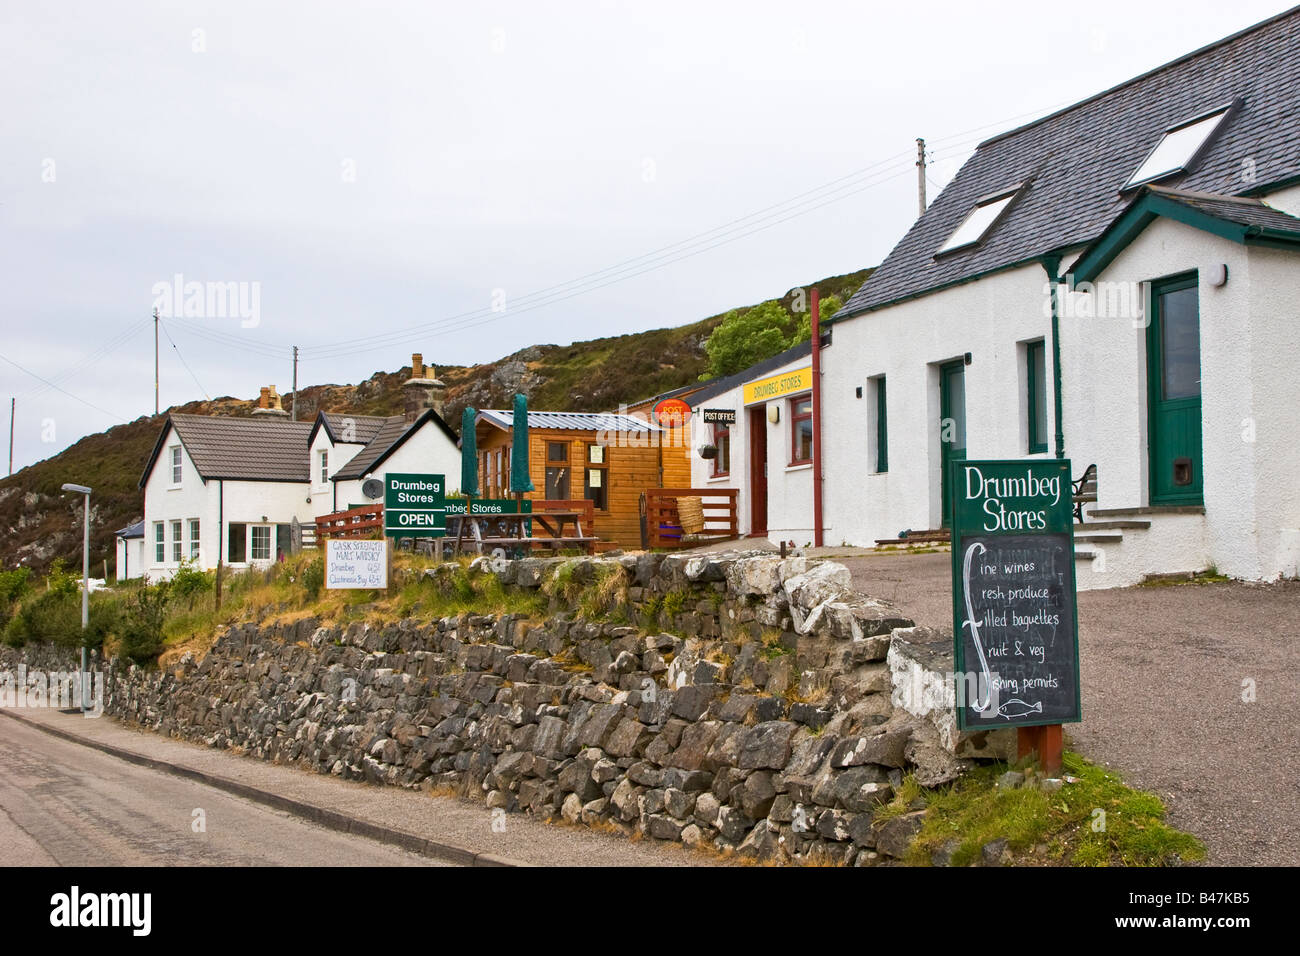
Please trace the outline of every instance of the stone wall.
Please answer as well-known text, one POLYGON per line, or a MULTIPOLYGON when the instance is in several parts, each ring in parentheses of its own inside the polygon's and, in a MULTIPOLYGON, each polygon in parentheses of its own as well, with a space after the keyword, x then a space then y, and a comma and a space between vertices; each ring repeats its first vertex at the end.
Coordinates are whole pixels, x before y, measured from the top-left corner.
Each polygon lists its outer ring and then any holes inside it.
MULTIPOLYGON (((474 573, 493 573, 513 587, 547 589, 553 609, 544 621, 474 615, 373 625, 322 626, 315 620, 228 628, 200 662, 187 657, 172 671, 113 666, 106 697, 107 713, 164 733, 352 779, 457 792, 508 812, 521 811, 771 859, 810 858, 867 865, 902 854, 919 818, 910 814, 877 824, 872 811, 892 797, 908 771, 928 786, 954 779, 969 763, 933 720, 894 706, 888 657, 893 633, 915 633, 894 607, 852 593, 846 569, 835 563, 753 554, 475 562, 474 573), (590 620, 563 606, 566 592, 608 581, 609 615, 590 620)), ((437 583, 447 571, 424 572, 437 583)))

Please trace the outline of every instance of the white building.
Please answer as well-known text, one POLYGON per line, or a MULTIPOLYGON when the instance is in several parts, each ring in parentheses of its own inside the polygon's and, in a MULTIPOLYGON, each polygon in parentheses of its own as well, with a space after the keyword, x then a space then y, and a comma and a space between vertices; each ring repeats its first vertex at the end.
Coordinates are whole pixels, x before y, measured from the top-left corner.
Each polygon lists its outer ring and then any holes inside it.
MULTIPOLYGON (((274 390, 264 389, 259 408, 248 418, 169 414, 139 483, 144 495, 142 555, 132 572, 154 580, 170 577, 184 560, 201 568, 266 566, 295 549, 294 523, 307 529, 309 542, 317 517, 374 501, 362 491, 367 479, 383 479, 388 472, 442 473, 458 483, 460 462, 457 436, 440 417, 442 382, 426 377, 419 354, 413 357, 413 377, 405 383, 406 414, 388 417, 350 416, 320 412, 314 422, 291 422, 280 408, 274 390)), ((119 536, 119 568, 124 566, 123 546, 119 536)))
MULTIPOLYGON (((1099 499, 1076 528, 1082 588, 1130 584, 1150 573, 1206 569, 1252 580, 1296 575, 1300 559, 1300 444, 1295 441, 1300 383, 1289 371, 1300 356, 1294 331, 1300 312, 1300 11, 1293 10, 1037 121, 986 141, 831 323, 831 342, 822 352, 825 542, 869 545, 907 529, 939 529, 947 523, 943 465, 954 458, 1070 457, 1076 476, 1096 464, 1099 499)), ((769 499, 792 476, 769 470, 769 499)))
POLYGON ((811 344, 803 343, 736 374, 710 382, 684 399, 692 406, 692 488, 737 488, 737 522, 742 535, 794 542, 799 547, 811 543, 813 523, 811 442, 811 344), (711 458, 701 457, 699 447, 708 445, 715 450, 711 458))
POLYGON ((117 531, 115 537, 115 577, 119 581, 142 576, 145 563, 144 554, 144 521, 138 521, 117 531))

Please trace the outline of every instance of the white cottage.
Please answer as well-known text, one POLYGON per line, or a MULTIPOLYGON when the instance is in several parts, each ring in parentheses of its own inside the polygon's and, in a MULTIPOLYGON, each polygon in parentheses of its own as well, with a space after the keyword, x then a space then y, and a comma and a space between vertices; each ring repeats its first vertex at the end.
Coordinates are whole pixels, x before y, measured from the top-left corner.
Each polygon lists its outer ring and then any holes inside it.
POLYGON ((1148 573, 1208 569, 1251 580, 1296 575, 1300 559, 1300 444, 1295 441, 1300 382, 1290 371, 1300 357, 1294 329, 1300 317, 1300 10, 1292 10, 1042 119, 986 141, 831 323, 831 343, 822 351, 825 540, 866 546, 907 529, 939 529, 947 524, 946 462, 962 458, 1070 457, 1077 477, 1095 463, 1098 499, 1077 528, 1081 588, 1130 584, 1148 573))
POLYGON ((118 581, 141 577, 143 573, 144 561, 144 520, 133 523, 115 532, 115 574, 118 581))
POLYGON ((454 486, 461 474, 458 438, 441 417, 443 384, 429 376, 418 354, 413 357, 412 377, 404 384, 406 413, 394 416, 354 416, 320 412, 314 422, 289 422, 273 389, 263 389, 258 409, 248 418, 169 414, 139 484, 144 493, 143 555, 139 570, 152 581, 171 576, 184 560, 201 568, 265 566, 294 549, 294 522, 310 531, 319 516, 372 501, 363 489, 367 479, 382 479, 389 471, 443 473, 454 486))

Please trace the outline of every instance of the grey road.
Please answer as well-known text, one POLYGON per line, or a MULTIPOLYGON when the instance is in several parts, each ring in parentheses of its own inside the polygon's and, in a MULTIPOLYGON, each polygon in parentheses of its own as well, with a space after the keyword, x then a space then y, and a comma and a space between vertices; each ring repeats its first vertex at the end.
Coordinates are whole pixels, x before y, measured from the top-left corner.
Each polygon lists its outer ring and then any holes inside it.
POLYGON ((0 720, 0 865, 169 866, 205 865, 422 866, 446 864, 360 837, 328 830, 204 785, 145 768, 51 736, 13 719, 0 720), (205 832, 195 832, 196 810, 200 810, 205 832))
MULTIPOLYGON (((1070 744, 1089 758, 1120 771, 1127 783, 1157 792, 1167 802, 1170 822, 1200 837, 1209 847, 1209 863, 1224 865, 1300 865, 1300 752, 1293 731, 1300 722, 1300 696, 1295 679, 1300 666, 1300 582, 1287 581, 1269 585, 1226 583, 1081 591, 1078 600, 1083 722, 1065 727, 1070 744)), ((866 594, 892 600, 919 624, 951 628, 950 554, 860 556, 841 554, 835 557, 851 569, 855 588, 866 594)))

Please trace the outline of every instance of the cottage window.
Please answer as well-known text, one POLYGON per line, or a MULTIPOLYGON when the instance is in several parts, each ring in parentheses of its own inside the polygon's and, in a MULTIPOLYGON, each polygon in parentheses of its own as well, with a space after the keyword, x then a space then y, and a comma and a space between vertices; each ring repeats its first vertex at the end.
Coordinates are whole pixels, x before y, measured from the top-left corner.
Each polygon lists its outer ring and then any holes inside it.
POLYGON ((247 559, 246 551, 247 531, 247 525, 243 523, 233 523, 229 525, 228 538, 228 547, 227 562, 232 563, 244 563, 247 559))
POLYGON ((939 250, 940 255, 977 243, 984 238, 1000 218, 1020 190, 1018 185, 1015 189, 980 200, 939 250))
POLYGON ((570 500, 570 470, 567 464, 569 457, 569 447, 567 442, 547 442, 547 465, 545 473, 546 500, 570 500))
POLYGON ((716 424, 712 425, 713 437, 712 443, 718 451, 712 461, 712 477, 720 477, 728 475, 730 471, 730 463, 731 439, 730 426, 726 424, 716 424))
POLYGON ((1045 360, 1045 343, 1040 340, 1026 344, 1027 421, 1028 449, 1029 454, 1043 453, 1047 451, 1047 426, 1045 360))
POLYGON ((189 530, 190 558, 197 559, 200 553, 200 519, 194 518, 189 520, 189 530))
POLYGON ((889 471, 888 450, 887 404, 887 392, 886 377, 882 375, 874 379, 875 415, 875 437, 876 473, 884 473, 889 471))
POLYGON ((790 400, 789 412, 791 423, 791 446, 790 465, 811 463, 813 447, 812 401, 810 396, 805 395, 790 400))
POLYGON ((585 471, 584 497, 592 502, 595 510, 608 511, 608 468, 604 466, 605 459, 603 446, 592 444, 587 446, 587 456, 588 466, 585 471))
POLYGON ((179 519, 171 522, 172 548, 172 560, 177 563, 181 562, 183 558, 182 523, 179 519))
POLYGON ((328 450, 321 450, 319 453, 319 483, 323 486, 328 485, 329 477, 328 450))
POLYGON ((1177 125, 1166 130, 1158 144, 1134 173, 1124 188, 1128 189, 1185 170, 1195 159, 1225 118, 1229 110, 1225 107, 1205 116, 1177 125))
POLYGON ((266 525, 253 525, 251 531, 250 560, 269 560, 271 556, 271 527, 266 525))
POLYGON ((182 484, 182 477, 183 476, 181 446, 177 445, 170 448, 171 477, 171 485, 178 486, 182 484))
POLYGON ((154 522, 155 534, 155 563, 160 564, 164 563, 166 559, 165 538, 165 526, 163 522, 154 522))

